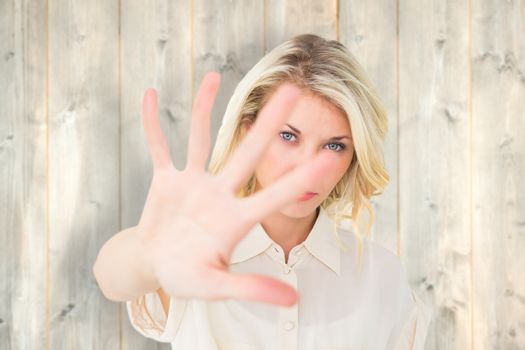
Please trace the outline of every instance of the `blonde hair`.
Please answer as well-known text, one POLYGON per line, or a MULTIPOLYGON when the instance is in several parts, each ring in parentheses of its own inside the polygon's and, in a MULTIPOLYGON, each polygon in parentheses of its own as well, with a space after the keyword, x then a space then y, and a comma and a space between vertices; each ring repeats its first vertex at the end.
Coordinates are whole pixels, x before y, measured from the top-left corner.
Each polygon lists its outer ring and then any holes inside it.
MULTIPOLYGON (((358 255, 357 260, 360 265, 363 245, 359 221, 361 210, 364 206, 369 212, 369 221, 364 233, 369 234, 375 217, 373 208, 369 200, 372 196, 381 194, 390 179, 384 164, 383 143, 387 130, 387 114, 372 84, 366 76, 363 68, 343 44, 335 40, 328 40, 313 34, 301 34, 277 46, 263 57, 244 77, 237 86, 227 106, 208 167, 209 174, 217 174, 227 162, 246 132, 241 126, 245 122, 254 122, 258 113, 279 85, 286 81, 308 91, 332 104, 346 115, 350 123, 355 152, 347 171, 321 205, 333 220, 335 233, 339 244, 344 251, 348 249, 340 240, 337 230, 342 220, 350 219, 358 241, 358 255)), ((255 187, 255 174, 239 191, 238 196, 242 197, 251 195, 255 187)))

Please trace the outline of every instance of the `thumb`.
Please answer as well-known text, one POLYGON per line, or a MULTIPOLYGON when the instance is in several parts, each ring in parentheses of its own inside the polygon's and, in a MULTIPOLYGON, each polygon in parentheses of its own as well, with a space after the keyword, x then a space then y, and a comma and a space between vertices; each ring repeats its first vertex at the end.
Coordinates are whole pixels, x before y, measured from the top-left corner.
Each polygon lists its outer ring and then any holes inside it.
POLYGON ((290 285, 284 282, 274 278, 262 275, 254 274, 238 274, 227 271, 216 271, 221 275, 217 280, 221 281, 218 287, 219 289, 217 292, 225 297, 275 304, 283 306, 291 306, 298 302, 299 296, 298 292, 290 285))

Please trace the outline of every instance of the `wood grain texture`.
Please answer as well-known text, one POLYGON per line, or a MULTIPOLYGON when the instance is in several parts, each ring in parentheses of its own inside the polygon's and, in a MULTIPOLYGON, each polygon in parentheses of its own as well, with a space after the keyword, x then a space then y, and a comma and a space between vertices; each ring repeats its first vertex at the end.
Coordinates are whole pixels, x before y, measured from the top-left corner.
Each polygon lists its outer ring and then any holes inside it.
POLYGON ((47 148, 46 54, 46 18, 44 3, 26 3, 22 1, 0 1, 0 8, 0 285, 0 349, 42 349, 46 347, 46 335, 48 331, 48 311, 47 268, 48 256, 46 252, 48 233, 48 210, 46 194, 47 148))
MULTIPOLYGON (((328 40, 338 40, 339 30, 338 1, 334 0, 325 1, 321 0, 310 1, 302 0, 288 0, 284 1, 274 0, 268 0, 266 11, 266 52, 270 51, 281 43, 301 34, 308 33, 318 35, 328 40)), ((348 229, 353 229, 344 221, 342 226, 348 229)))
POLYGON ((400 256, 408 270, 411 285, 423 300, 434 307, 434 319, 426 341, 428 349, 469 349, 472 345, 470 330, 472 325, 470 300, 472 268, 471 264, 470 189, 471 181, 470 174, 471 148, 468 103, 468 10, 466 2, 440 1, 400 1, 399 16, 399 178, 400 256))
POLYGON ((399 237, 397 232, 399 223, 398 216, 398 121, 397 99, 398 95, 397 76, 397 36, 396 32, 397 18, 395 2, 377 2, 339 1, 338 40, 345 45, 360 63, 377 91, 388 113, 388 129, 384 149, 386 167, 390 177, 390 182, 380 196, 372 197, 371 202, 375 210, 375 223, 372 230, 370 238, 398 254, 399 237))
POLYGON ((119 343, 119 305, 102 297, 91 268, 103 243, 119 230, 119 146, 118 43, 118 8, 114 2, 100 1, 59 1, 49 2, 48 15, 49 34, 48 91, 49 117, 47 125, 49 153, 47 174, 48 178, 49 222, 49 318, 48 349, 115 348, 119 343))
MULTIPOLYGON (((171 1, 165 0, 156 2, 140 1, 121 1, 121 48, 120 53, 121 75, 121 139, 120 144, 121 180, 121 229, 138 224, 153 174, 152 164, 143 129, 141 112, 143 96, 146 89, 151 87, 157 90, 161 126, 170 147, 171 156, 175 166, 180 170, 184 167, 191 113, 193 72, 192 25, 192 1, 171 1)), ((144 337, 132 328, 124 303, 121 304, 122 349, 171 349, 168 343, 160 343, 144 337)))
POLYGON ((221 83, 212 112, 210 125, 212 140, 211 145, 215 144, 217 133, 220 127, 227 104, 240 80, 264 54, 264 9, 263 2, 257 1, 250 1, 194 0, 193 28, 194 58, 193 94, 196 93, 202 79, 208 71, 218 71, 221 75, 221 83))
POLYGON ((472 316, 473 349, 525 349, 525 279, 522 274, 525 269, 525 257, 523 253, 525 242, 525 130, 525 1, 499 2, 485 0, 473 2, 471 18, 472 34, 472 85, 471 89, 472 175, 472 230, 473 272, 472 316))
POLYGON ((337 0, 266 0, 266 45, 269 51, 276 46, 285 41, 297 35, 304 33, 311 33, 319 35, 328 39, 337 39, 337 0))

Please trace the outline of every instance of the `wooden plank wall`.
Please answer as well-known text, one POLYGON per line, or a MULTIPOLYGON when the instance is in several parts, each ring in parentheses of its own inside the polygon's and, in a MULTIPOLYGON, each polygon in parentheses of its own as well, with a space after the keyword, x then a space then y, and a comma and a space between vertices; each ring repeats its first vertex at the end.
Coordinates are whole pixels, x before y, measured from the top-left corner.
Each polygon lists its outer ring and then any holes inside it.
POLYGON ((155 343, 137 334, 129 323, 124 305, 104 299, 90 271, 101 245, 115 233, 138 222, 153 172, 139 116, 143 91, 149 86, 158 89, 162 126, 168 139, 176 168, 184 167, 190 114, 194 94, 205 72, 212 70, 222 73, 222 82, 212 118, 213 143, 227 102, 239 80, 268 50, 297 34, 309 32, 341 41, 357 56, 377 88, 390 114, 385 157, 392 180, 383 195, 372 199, 378 217, 371 237, 398 254, 406 268, 414 290, 435 309, 425 349, 525 349, 525 285, 522 271, 525 267, 525 195, 525 1, 479 1, 402 0, 392 1, 320 0, 265 0, 251 1, 189 0, 127 1, 77 0, 33 1, 0 1, 0 216, 0 349, 169 349, 169 344, 155 343))

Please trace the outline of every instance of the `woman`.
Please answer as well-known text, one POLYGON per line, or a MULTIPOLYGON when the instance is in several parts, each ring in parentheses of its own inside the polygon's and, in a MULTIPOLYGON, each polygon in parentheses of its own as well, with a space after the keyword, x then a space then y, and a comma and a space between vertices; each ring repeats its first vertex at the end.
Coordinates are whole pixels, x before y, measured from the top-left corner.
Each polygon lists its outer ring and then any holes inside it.
POLYGON ((210 146, 209 126, 211 110, 221 78, 215 73, 207 73, 197 94, 193 110, 186 168, 182 171, 174 168, 159 122, 155 90, 146 90, 143 107, 143 122, 154 167, 153 179, 139 224, 117 234, 102 247, 93 270, 104 295, 111 300, 126 302, 129 318, 134 328, 146 337, 171 343, 173 349, 226 349, 231 350, 282 349, 319 350, 340 349, 422 349, 430 319, 429 308, 411 291, 398 256, 363 237, 360 221, 361 208, 367 208, 370 217, 365 233, 369 233, 374 217, 370 196, 381 194, 389 179, 383 160, 383 142, 387 129, 386 112, 360 65, 342 44, 306 33, 281 44, 261 59, 239 83, 227 107, 207 172, 205 168, 210 146), (344 229, 340 223, 343 218, 350 218, 353 229, 344 229))

